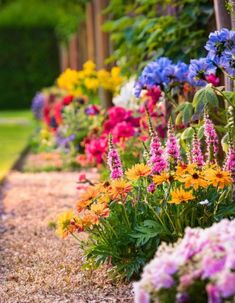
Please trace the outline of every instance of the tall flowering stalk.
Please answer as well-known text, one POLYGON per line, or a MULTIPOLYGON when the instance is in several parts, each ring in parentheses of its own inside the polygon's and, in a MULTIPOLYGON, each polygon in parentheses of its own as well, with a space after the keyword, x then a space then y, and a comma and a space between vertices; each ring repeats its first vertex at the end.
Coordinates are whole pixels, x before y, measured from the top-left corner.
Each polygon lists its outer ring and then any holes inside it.
POLYGON ((177 139, 175 135, 174 129, 172 124, 171 121, 169 121, 168 126, 168 136, 166 146, 166 151, 168 158, 169 162, 172 159, 175 164, 179 159, 180 161, 180 148, 177 139))
POLYGON ((225 170, 230 171, 232 173, 233 181, 234 183, 235 181, 235 149, 231 142, 229 145, 229 148, 225 162, 224 169, 225 170))
POLYGON ((204 160, 201 148, 200 142, 198 138, 196 133, 195 132, 194 137, 192 143, 192 163, 194 163, 198 165, 199 166, 203 166, 204 164, 204 160))
POLYGON ((160 140, 153 128, 150 116, 147 109, 146 110, 148 117, 149 127, 149 131, 151 139, 150 148, 150 152, 149 157, 148 164, 152 169, 152 174, 159 174, 167 168, 168 166, 167 162, 164 156, 164 152, 162 148, 160 140))
POLYGON ((123 175, 123 171, 121 162, 119 154, 115 148, 114 147, 112 140, 112 136, 110 134, 109 141, 109 146, 108 159, 107 163, 109 167, 110 171, 110 175, 111 179, 117 179, 122 177, 123 175))
POLYGON ((216 156, 218 152, 218 137, 213 123, 209 118, 207 112, 205 112, 204 117, 204 134, 206 139, 207 149, 207 161, 210 162, 213 160, 216 161, 216 156))

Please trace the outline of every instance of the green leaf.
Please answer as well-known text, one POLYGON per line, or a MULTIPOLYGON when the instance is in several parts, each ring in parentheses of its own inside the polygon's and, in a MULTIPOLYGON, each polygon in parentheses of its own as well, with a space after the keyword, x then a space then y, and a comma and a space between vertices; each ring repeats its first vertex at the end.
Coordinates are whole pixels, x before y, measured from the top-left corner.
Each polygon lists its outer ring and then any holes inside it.
POLYGON ((182 120, 184 124, 185 125, 189 123, 191 119, 193 112, 193 108, 192 103, 188 102, 185 102, 185 107, 184 105, 182 120))
POLYGON ((234 108, 235 106, 235 92, 227 91, 223 91, 223 93, 226 97, 227 98, 228 98, 233 106, 234 108))
POLYGON ((198 139, 201 140, 204 136, 204 125, 202 125, 198 130, 198 139))
POLYGON ((203 88, 196 92, 196 93, 194 96, 193 102, 192 104, 195 109, 196 113, 202 113, 205 107, 205 106, 218 107, 218 100, 217 96, 214 91, 210 85, 207 85, 207 86, 203 88))
POLYGON ((194 129, 192 127, 188 127, 188 129, 187 127, 181 135, 181 139, 183 140, 187 140, 192 139, 192 138, 194 134, 194 129))

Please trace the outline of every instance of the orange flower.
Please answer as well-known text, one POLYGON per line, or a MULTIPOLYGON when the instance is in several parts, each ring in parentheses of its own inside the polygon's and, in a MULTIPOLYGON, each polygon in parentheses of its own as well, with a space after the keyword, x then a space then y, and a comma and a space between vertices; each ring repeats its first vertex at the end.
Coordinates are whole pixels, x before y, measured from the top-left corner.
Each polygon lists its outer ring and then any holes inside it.
POLYGON ((163 172, 159 175, 154 175, 153 177, 153 181, 157 186, 160 185, 165 182, 170 182, 171 176, 170 174, 166 172, 163 172))
POLYGON ((210 184, 221 189, 225 188, 224 187, 232 184, 232 180, 231 173, 227 171, 223 171, 219 168, 215 168, 210 168, 206 170, 205 171, 205 177, 210 184))
POLYGON ((141 177, 145 177, 151 174, 151 168, 149 166, 142 163, 138 163, 140 164, 136 164, 131 168, 127 170, 126 175, 129 180, 136 181, 141 177))
POLYGON ((132 189, 132 185, 128 182, 123 179, 116 179, 111 182, 110 190, 110 194, 112 198, 112 199, 116 199, 116 198, 120 197, 124 198, 128 192, 130 192, 132 189))
POLYGON ((84 227, 91 227, 93 225, 98 224, 99 220, 99 219, 98 215, 93 212, 94 211, 86 210, 83 215, 81 219, 82 219, 82 223, 84 227))
POLYGON ((81 195, 81 200, 91 200, 96 198, 98 194, 97 188, 94 186, 89 186, 86 190, 86 192, 81 195))
POLYGON ((105 218, 109 216, 110 211, 107 205, 108 204, 101 203, 103 204, 96 203, 98 204, 92 204, 91 207, 91 211, 92 211, 97 215, 102 217, 106 217, 105 218))
POLYGON ((76 208, 79 213, 89 206, 92 202, 92 200, 81 200, 77 202, 76 208))
POLYGON ((185 191, 181 188, 174 189, 176 190, 171 191, 171 195, 172 199, 167 203, 175 204, 179 204, 187 202, 194 199, 195 198, 192 193, 192 191, 185 191))
POLYGON ((205 180, 205 176, 204 172, 197 170, 196 170, 192 165, 184 175, 183 173, 181 174, 177 173, 175 176, 175 179, 183 183, 184 183, 186 189, 187 188, 193 187, 194 190, 198 190, 199 187, 203 187, 204 188, 208 187, 209 183, 205 180))

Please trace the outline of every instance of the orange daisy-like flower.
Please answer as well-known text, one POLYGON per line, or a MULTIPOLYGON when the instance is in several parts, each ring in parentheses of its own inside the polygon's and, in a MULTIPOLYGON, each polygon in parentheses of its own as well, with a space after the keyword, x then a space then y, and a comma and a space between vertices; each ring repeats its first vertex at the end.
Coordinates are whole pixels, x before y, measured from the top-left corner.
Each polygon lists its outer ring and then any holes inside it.
POLYGON ((98 203, 96 204, 92 204, 91 209, 90 207, 91 211, 92 211, 99 216, 104 217, 105 217, 105 218, 109 216, 110 212, 109 208, 108 208, 107 204, 101 203, 103 204, 98 203))
POLYGON ((96 198, 99 192, 98 191, 96 187, 97 186, 90 186, 86 189, 85 194, 84 192, 81 196, 81 200, 91 200, 96 198))
POLYGON ((92 202, 92 200, 81 200, 77 202, 76 207, 76 208, 79 213, 89 206, 92 202))
POLYGON ((82 219, 82 223, 84 227, 90 227, 96 224, 98 224, 99 220, 99 216, 92 211, 88 210, 86 210, 83 215, 81 219, 82 219))
POLYGON ((172 191, 171 192, 171 200, 167 202, 173 204, 179 204, 187 202, 194 199, 195 197, 193 195, 192 191, 186 191, 181 188, 178 188, 172 191))
POLYGON ((82 194, 81 198, 77 203, 77 211, 80 212, 84 210, 85 208, 89 206, 98 195, 99 192, 95 186, 91 186, 87 188, 85 193, 82 194))
POLYGON ((173 178, 170 174, 166 172, 163 172, 159 175, 154 175, 153 177, 153 181, 157 186, 160 185, 165 182, 170 182, 171 178, 173 178))
POLYGON ((226 186, 228 186, 232 184, 232 180, 231 173, 227 171, 223 171, 219 168, 210 168, 206 170, 205 171, 205 177, 208 182, 215 187, 222 189, 226 186))
POLYGON ((110 191, 110 195, 112 199, 115 199, 119 197, 124 198, 128 192, 129 193, 132 189, 132 185, 128 182, 123 179, 116 179, 111 182, 110 191))
POLYGON ((176 170, 176 176, 181 176, 185 174, 193 174, 196 168, 197 168, 197 164, 193 163, 191 164, 179 163, 181 164, 177 165, 176 170))
POLYGON ((209 183, 205 179, 204 172, 199 171, 195 170, 193 170, 186 174, 182 175, 176 175, 175 178, 177 180, 183 183, 184 183, 186 189, 187 188, 193 187, 195 189, 193 190, 198 190, 199 187, 203 187, 204 188, 208 187, 209 183))
POLYGON ((148 165, 141 163, 140 164, 136 164, 131 168, 127 170, 126 175, 129 180, 136 181, 141 177, 145 177, 150 175, 151 173, 151 169, 148 165))
POLYGON ((64 239, 65 238, 70 234, 74 233, 77 230, 82 228, 82 224, 80 219, 77 217, 75 217, 75 215, 73 211, 67 211, 63 213, 58 215, 57 221, 56 224, 57 228, 56 229, 56 234, 60 237, 64 239))

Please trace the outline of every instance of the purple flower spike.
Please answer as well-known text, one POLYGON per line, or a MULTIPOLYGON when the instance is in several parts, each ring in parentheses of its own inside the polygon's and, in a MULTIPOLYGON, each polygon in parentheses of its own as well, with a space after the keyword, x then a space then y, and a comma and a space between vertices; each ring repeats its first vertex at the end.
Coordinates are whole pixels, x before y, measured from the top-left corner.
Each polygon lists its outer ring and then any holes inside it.
POLYGON ((123 175, 123 171, 121 162, 119 154, 115 148, 114 147, 112 141, 112 137, 110 136, 109 146, 108 159, 107 163, 109 167, 111 173, 110 174, 111 179, 117 179, 122 177, 123 175))
POLYGON ((204 161, 202 152, 200 142, 196 134, 197 133, 195 133, 192 144, 192 163, 194 163, 198 165, 198 166, 202 166, 204 165, 204 161))
POLYGON ((179 160, 180 160, 180 148, 176 137, 174 131, 173 127, 171 122, 169 122, 168 127, 168 136, 166 146, 166 151, 168 156, 168 160, 169 160, 173 159, 175 163, 176 162, 179 160))
POLYGON ((207 149, 207 159, 209 163, 213 158, 215 161, 216 156, 218 152, 218 137, 213 123, 209 118, 207 113, 205 113, 204 120, 204 134, 206 139, 207 149))

